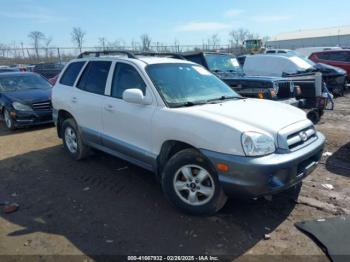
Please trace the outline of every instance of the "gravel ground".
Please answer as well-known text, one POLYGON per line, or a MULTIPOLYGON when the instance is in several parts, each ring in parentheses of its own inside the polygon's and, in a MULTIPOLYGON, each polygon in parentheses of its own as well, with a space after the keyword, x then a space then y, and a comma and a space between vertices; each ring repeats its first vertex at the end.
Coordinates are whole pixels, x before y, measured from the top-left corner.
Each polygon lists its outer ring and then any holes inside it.
MULTIPOLYGON (((297 199, 285 194, 274 196, 271 202, 264 199, 254 200, 231 199, 217 215, 210 217, 191 217, 178 212, 164 198, 160 187, 151 173, 121 160, 102 153, 97 153, 86 160, 79 162, 72 161, 64 151, 61 141, 57 137, 55 128, 51 126, 25 129, 9 132, 0 123, 0 199, 20 203, 20 208, 16 213, 6 214, 0 211, 0 259, 16 260, 21 257, 12 255, 39 255, 43 258, 60 258, 51 255, 84 255, 86 259, 104 260, 98 255, 202 255, 206 254, 225 255, 227 260, 237 258, 242 261, 281 259, 281 254, 290 260, 328 261, 322 250, 312 241, 293 226, 295 222, 334 216, 344 214, 350 214, 350 112, 350 95, 336 99, 336 109, 332 112, 326 112, 322 120, 316 127, 327 136, 326 151, 334 154, 324 158, 316 171, 306 178, 297 199), (334 190, 325 189, 321 184, 333 184, 334 190), (265 234, 270 234, 270 239, 265 240, 265 234)), ((81 261, 82 256, 65 256, 64 261, 75 258, 81 261)), ((22 261, 27 261, 32 256, 24 256, 22 261)))

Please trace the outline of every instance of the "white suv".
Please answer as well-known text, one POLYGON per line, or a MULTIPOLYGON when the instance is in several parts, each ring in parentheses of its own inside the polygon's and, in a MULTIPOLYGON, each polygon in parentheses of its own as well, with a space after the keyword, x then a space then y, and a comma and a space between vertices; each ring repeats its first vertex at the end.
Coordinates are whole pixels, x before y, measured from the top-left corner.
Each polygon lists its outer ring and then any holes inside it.
POLYGON ((126 160, 154 172, 161 182, 165 195, 176 206, 189 213, 196 214, 212 214, 224 206, 228 194, 242 194, 252 197, 267 195, 283 191, 296 185, 315 168, 322 154, 325 140, 324 136, 316 130, 303 111, 291 106, 273 101, 242 98, 228 86, 204 68, 191 62, 163 57, 136 56, 127 52, 106 53, 92 52, 83 55, 67 64, 53 89, 52 99, 54 110, 53 117, 57 126, 58 136, 63 139, 66 150, 76 161, 88 155, 89 149, 94 148, 126 160))

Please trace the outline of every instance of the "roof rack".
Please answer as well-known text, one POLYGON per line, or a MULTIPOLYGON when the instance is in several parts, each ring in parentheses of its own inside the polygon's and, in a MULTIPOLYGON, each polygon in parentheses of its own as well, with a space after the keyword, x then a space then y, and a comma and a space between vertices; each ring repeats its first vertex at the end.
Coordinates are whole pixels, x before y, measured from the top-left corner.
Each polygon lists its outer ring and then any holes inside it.
POLYGON ((138 52, 136 53, 135 54, 135 55, 144 56, 155 56, 153 57, 160 56, 167 56, 173 58, 182 60, 186 60, 181 54, 168 52, 138 52))
POLYGON ((105 51, 88 51, 81 53, 78 57, 78 58, 82 58, 86 56, 95 55, 95 57, 100 57, 102 55, 122 54, 126 55, 128 58, 132 58, 137 59, 137 57, 132 53, 128 51, 122 50, 109 50, 105 51))

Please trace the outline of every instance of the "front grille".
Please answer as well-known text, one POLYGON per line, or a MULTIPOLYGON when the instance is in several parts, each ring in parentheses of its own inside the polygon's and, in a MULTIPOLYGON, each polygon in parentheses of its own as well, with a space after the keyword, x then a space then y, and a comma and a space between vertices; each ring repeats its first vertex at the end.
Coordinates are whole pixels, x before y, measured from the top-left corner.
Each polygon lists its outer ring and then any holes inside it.
POLYGON ((317 139, 316 134, 314 127, 310 126, 312 127, 309 127, 289 135, 287 138, 287 140, 288 148, 293 151, 294 150, 295 150, 299 147, 307 143, 311 143, 313 140, 317 139))
POLYGON ((47 111, 52 110, 52 106, 51 101, 42 101, 44 102, 33 103, 32 106, 33 110, 36 111, 47 111))
POLYGON ((277 94, 278 98, 282 99, 289 98, 293 97, 293 90, 291 90, 291 82, 285 81, 281 82, 279 82, 277 83, 278 87, 278 91, 277 94))

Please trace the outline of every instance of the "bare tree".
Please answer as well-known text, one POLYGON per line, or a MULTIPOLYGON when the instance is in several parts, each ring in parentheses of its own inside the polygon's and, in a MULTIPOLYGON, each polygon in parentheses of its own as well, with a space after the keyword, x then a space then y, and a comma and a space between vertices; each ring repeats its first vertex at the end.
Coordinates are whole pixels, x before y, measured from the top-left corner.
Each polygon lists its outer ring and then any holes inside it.
POLYGON ((231 47, 237 47, 235 48, 239 47, 240 43, 240 39, 239 34, 237 30, 233 30, 229 33, 230 39, 230 41, 229 39, 231 47))
POLYGON ((52 37, 49 37, 45 38, 45 48, 46 58, 50 57, 49 56, 49 50, 52 40, 53 40, 52 37))
POLYGON ((145 51, 149 51, 150 49, 151 43, 152 41, 149 35, 147 34, 143 34, 142 36, 141 34, 140 40, 141 38, 142 50, 145 51))
POLYGON ((28 36, 32 42, 32 44, 35 50, 36 57, 39 59, 39 50, 41 41, 45 39, 45 35, 42 32, 38 31, 31 31, 28 36))
POLYGON ((9 46, 5 44, 0 43, 0 48, 1 56, 5 58, 8 50, 9 48, 9 46))
POLYGON ((248 39, 248 35, 250 34, 249 30, 243 28, 239 28, 237 32, 238 32, 239 37, 239 41, 240 45, 243 45, 244 41, 248 39))
POLYGON ((265 47, 269 46, 268 45, 269 39, 270 41, 270 36, 265 36, 261 38, 263 39, 262 40, 265 47))
POLYGON ((82 52, 82 48, 84 40, 86 33, 79 27, 73 27, 71 35, 73 44, 75 44, 80 51, 81 52, 82 52))
POLYGON ((134 51, 138 51, 139 50, 139 46, 140 46, 138 42, 137 42, 133 39, 130 44, 131 45, 131 49, 134 51))
POLYGON ((175 52, 181 52, 180 43, 176 38, 174 41, 174 47, 173 48, 175 52))
POLYGON ((212 35, 210 40, 212 48, 213 49, 218 49, 220 45, 220 39, 218 35, 219 34, 216 34, 212 35))
POLYGON ((107 46, 107 41, 105 37, 101 37, 98 39, 99 43, 99 47, 102 48, 103 51, 105 51, 107 46))

